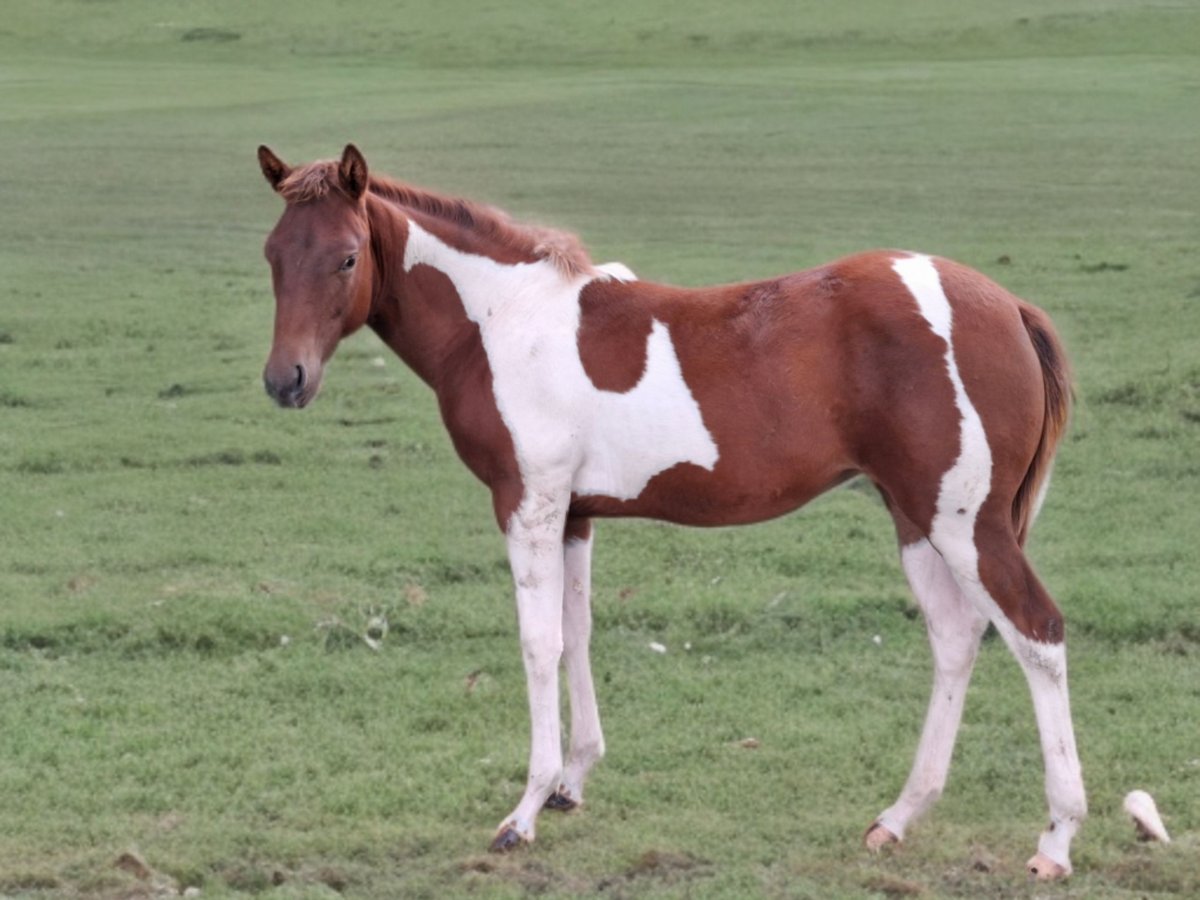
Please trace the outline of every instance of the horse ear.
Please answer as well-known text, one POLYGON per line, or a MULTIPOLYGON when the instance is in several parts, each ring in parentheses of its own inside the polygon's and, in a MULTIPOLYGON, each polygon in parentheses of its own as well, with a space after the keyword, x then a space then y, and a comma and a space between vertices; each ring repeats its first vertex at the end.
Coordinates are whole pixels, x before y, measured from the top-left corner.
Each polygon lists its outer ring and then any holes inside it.
POLYGON ((261 169, 268 183, 277 191, 284 180, 292 171, 291 167, 278 158, 267 146, 261 145, 258 149, 257 154, 261 169))
POLYGON ((339 176, 342 186, 352 199, 357 200, 367 191, 369 175, 367 164, 364 157, 355 145, 347 144, 344 150, 342 158, 339 164, 339 176))

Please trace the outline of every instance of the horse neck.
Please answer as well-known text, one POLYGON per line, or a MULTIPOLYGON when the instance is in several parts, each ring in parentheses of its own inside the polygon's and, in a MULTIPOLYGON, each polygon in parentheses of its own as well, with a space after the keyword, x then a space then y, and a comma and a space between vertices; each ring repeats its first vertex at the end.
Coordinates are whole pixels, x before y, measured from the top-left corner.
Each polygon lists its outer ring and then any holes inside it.
POLYGON ((492 239, 485 233, 475 232, 396 205, 386 199, 370 196, 368 203, 377 279, 370 323, 383 340, 424 380, 437 390, 447 369, 483 359, 471 350, 480 340, 480 326, 517 297, 525 299, 562 289, 562 277, 550 261, 528 259, 527 255, 492 239))
POLYGON ((368 210, 375 275, 371 313, 367 323, 389 347, 424 381, 436 389, 441 380, 448 361, 462 342, 469 339, 474 325, 465 317, 460 303, 454 299, 452 286, 432 273, 420 270, 410 271, 404 261, 410 230, 410 220, 400 208, 384 199, 368 194, 368 210))

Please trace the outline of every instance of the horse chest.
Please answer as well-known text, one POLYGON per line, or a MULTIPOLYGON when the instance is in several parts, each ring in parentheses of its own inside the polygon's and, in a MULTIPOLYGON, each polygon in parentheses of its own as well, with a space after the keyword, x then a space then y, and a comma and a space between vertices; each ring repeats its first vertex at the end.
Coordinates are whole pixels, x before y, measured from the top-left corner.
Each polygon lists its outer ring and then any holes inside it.
POLYGON ((606 496, 624 500, 636 498, 655 475, 683 462, 711 470, 720 455, 697 402, 683 376, 676 350, 666 324, 655 321, 648 337, 630 337, 645 346, 629 345, 629 353, 645 353, 645 366, 639 381, 627 392, 597 389, 582 366, 577 339, 580 320, 579 293, 592 277, 565 282, 545 263, 506 265, 452 248, 412 223, 405 261, 406 271, 421 263, 441 270, 453 284, 468 318, 477 324, 491 373, 495 404, 510 435, 521 473, 524 480, 568 479, 573 493, 606 496))

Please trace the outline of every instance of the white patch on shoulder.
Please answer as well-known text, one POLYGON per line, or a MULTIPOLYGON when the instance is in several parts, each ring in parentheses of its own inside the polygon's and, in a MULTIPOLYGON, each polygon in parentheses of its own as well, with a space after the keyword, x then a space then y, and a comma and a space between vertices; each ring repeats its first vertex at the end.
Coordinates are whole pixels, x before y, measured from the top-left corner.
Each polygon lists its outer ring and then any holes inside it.
POLYGON ((478 324, 491 369, 497 407, 510 435, 525 480, 569 481, 575 493, 634 500, 654 476, 679 463, 691 463, 711 471, 720 454, 704 422, 698 405, 684 378, 667 325, 654 320, 646 345, 646 367, 636 387, 625 393, 599 390, 587 375, 579 355, 580 292, 595 277, 636 280, 626 266, 611 263, 568 281, 547 262, 504 264, 452 248, 410 220, 404 263, 405 271, 424 263, 443 272, 453 282, 469 318, 478 324))
POLYGON ((969 561, 971 578, 978 584, 978 553, 974 540, 975 520, 991 488, 992 457, 981 419, 967 394, 957 365, 952 338, 952 311, 943 289, 938 272, 931 258, 922 254, 894 260, 892 266, 916 301, 919 309, 933 331, 946 342, 945 364, 954 392, 955 403, 961 418, 959 436, 960 451, 957 460, 942 476, 930 536, 931 542, 945 555, 944 546, 953 544, 963 560, 969 561))

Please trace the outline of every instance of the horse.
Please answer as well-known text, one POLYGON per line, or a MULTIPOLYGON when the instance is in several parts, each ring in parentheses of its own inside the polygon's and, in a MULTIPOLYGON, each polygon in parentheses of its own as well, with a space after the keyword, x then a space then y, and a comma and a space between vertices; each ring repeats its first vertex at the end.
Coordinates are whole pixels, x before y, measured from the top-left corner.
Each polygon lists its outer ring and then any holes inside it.
POLYGON ((585 779, 605 749, 589 660, 592 519, 622 516, 707 526, 751 523, 780 516, 857 474, 871 479, 894 522, 903 570, 925 619, 934 665, 933 690, 911 773, 895 802, 874 818, 863 838, 870 851, 896 843, 942 793, 977 650, 989 621, 1016 657, 1029 684, 1043 753, 1049 820, 1026 867, 1039 880, 1070 874, 1070 844, 1087 811, 1068 698, 1063 617, 1024 554, 1025 541, 1045 496, 1057 447, 1068 422, 1074 387, 1064 349, 1047 314, 965 265, 919 253, 875 250, 769 280, 690 289, 642 281, 621 264, 595 265, 574 234, 519 224, 495 208, 371 174, 362 153, 351 143, 339 158, 290 167, 264 145, 257 151, 262 174, 286 204, 265 245, 276 301, 273 341, 263 374, 266 391, 283 408, 304 408, 318 395, 327 361, 341 340, 366 324, 431 388, 461 461, 487 486, 511 564, 531 724, 527 785, 518 804, 500 823, 489 848, 500 853, 533 842, 540 809, 571 810, 583 803, 585 779), (564 762, 559 707, 559 665, 565 670, 571 724, 564 762))

